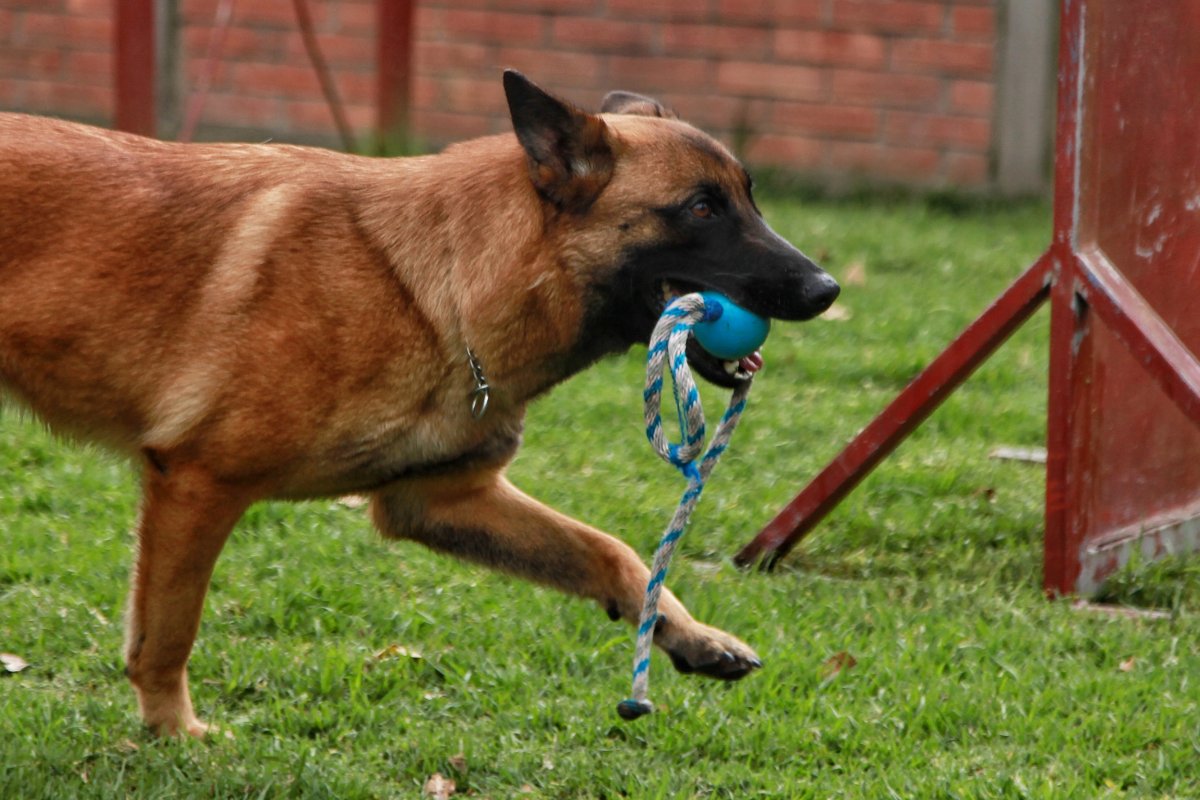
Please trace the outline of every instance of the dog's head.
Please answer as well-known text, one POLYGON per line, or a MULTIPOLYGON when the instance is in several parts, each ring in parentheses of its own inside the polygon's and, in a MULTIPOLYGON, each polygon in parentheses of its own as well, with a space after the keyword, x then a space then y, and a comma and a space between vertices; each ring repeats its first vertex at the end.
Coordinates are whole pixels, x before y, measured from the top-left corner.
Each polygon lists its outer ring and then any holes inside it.
MULTIPOLYGON (((544 92, 519 73, 508 70, 503 78, 514 128, 526 156, 532 183, 545 204, 548 234, 558 238, 567 268, 578 270, 588 303, 586 329, 580 333, 597 353, 647 341, 664 306, 674 296, 697 290, 715 290, 760 316, 786 320, 807 320, 827 310, 840 290, 835 280, 769 227, 753 201, 749 173, 719 142, 682 121, 654 100, 626 92, 611 92, 597 115, 588 114, 544 92)), ((711 382, 730 387, 750 377, 734 362, 723 362, 691 343, 688 354, 692 367, 711 382)))

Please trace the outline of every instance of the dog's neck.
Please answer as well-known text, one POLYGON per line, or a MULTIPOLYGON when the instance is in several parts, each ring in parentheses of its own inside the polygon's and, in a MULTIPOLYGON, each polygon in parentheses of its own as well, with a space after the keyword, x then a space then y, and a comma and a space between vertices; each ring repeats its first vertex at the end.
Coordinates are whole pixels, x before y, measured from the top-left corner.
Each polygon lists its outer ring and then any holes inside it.
POLYGON ((577 354, 581 321, 587 317, 583 287, 576 286, 553 242, 547 242, 543 203, 530 183, 524 155, 513 136, 496 136, 456 145, 440 155, 387 161, 387 169, 365 189, 371 201, 362 203, 360 222, 364 234, 378 247, 419 310, 440 330, 451 333, 442 356, 465 362, 465 349, 471 348, 486 371, 492 404, 523 404, 601 356, 597 353, 581 360, 577 354))

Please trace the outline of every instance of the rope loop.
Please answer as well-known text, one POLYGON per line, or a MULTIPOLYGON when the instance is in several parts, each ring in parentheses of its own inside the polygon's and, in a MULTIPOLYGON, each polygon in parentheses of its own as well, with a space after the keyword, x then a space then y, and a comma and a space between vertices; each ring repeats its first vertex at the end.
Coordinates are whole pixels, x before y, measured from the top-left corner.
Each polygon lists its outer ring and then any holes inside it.
POLYGON ((751 383, 749 379, 738 385, 708 447, 704 450, 705 420, 698 390, 687 363, 686 346, 696 323, 719 319, 724 309, 716 300, 706 301, 698 292, 677 297, 665 308, 653 332, 648 351, 644 399, 646 435, 658 455, 681 471, 688 483, 674 515, 656 549, 638 626, 633 669, 632 696, 618 704, 618 713, 623 719, 632 720, 654 710, 647 698, 650 658, 654 630, 659 618, 657 608, 670 560, 715 463, 726 448, 744 409, 751 383), (671 371, 675 404, 681 432, 681 441, 675 444, 667 439, 661 416, 663 384, 668 365, 671 371))

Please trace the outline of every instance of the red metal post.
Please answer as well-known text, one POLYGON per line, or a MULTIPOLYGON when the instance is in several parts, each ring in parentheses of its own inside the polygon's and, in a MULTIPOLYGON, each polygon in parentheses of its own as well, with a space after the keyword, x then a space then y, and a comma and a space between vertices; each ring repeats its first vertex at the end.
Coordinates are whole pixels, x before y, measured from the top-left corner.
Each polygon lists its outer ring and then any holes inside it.
POLYGON ((408 144, 410 117, 414 4, 413 0, 377 0, 378 24, 377 125, 377 143, 382 152, 402 151, 408 144))
POLYGON ((1070 477, 1072 395, 1075 337, 1086 323, 1086 308, 1078 302, 1073 288, 1075 259, 1073 253, 1077 223, 1079 125, 1082 99, 1083 37, 1083 9, 1080 2, 1064 1, 1061 6, 1057 92, 1056 142, 1054 188, 1053 240, 1050 249, 1055 265, 1056 279, 1051 298, 1046 445, 1047 449, 1043 549, 1043 588, 1050 594, 1068 594, 1073 591, 1079 570, 1077 560, 1079 532, 1074 526, 1078 519, 1071 511, 1078 508, 1077 498, 1072 496, 1070 477))
POLYGON ((156 115, 155 0, 115 0, 114 51, 115 108, 114 123, 117 129, 154 137, 156 131, 156 115))

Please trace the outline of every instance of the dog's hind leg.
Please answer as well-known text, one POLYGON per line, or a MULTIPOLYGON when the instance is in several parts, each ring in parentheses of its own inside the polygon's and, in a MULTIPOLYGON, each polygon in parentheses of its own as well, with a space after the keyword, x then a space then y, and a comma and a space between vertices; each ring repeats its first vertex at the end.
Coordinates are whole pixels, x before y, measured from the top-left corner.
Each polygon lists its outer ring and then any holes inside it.
MULTIPOLYGON (((613 619, 621 618, 636 625, 649 575, 649 570, 628 544, 566 516, 526 496, 501 475, 487 472, 467 481, 461 478, 428 479, 379 492, 373 500, 372 511, 376 525, 386 537, 412 539, 438 550, 597 601, 613 619)), ((753 650, 736 637, 696 621, 673 594, 665 589, 658 604, 661 618, 654 639, 681 672, 696 672, 727 680, 738 679, 762 665, 753 650)))
POLYGON ((214 564, 232 528, 249 503, 247 495, 216 483, 204 471, 186 466, 167 465, 151 456, 143 476, 144 495, 138 527, 138 547, 127 611, 126 672, 134 686, 143 720, 155 732, 167 735, 185 733, 199 737, 208 729, 194 714, 187 685, 186 666, 197 633, 204 600, 214 564))

